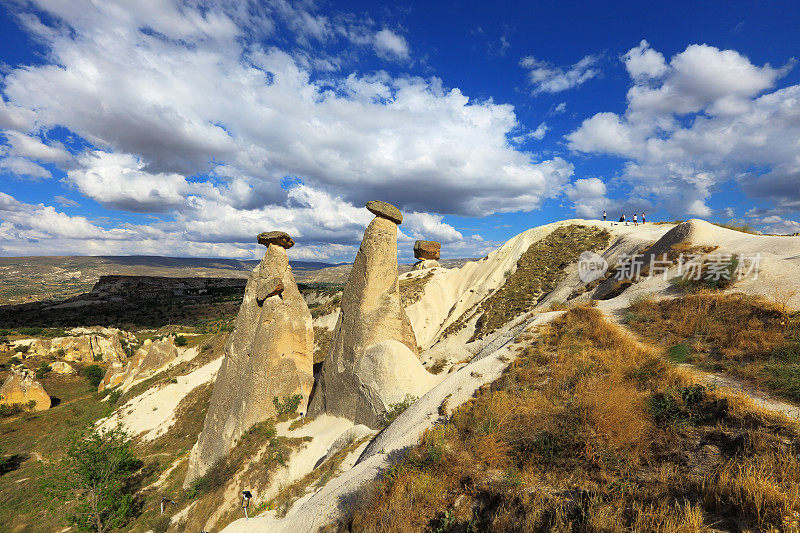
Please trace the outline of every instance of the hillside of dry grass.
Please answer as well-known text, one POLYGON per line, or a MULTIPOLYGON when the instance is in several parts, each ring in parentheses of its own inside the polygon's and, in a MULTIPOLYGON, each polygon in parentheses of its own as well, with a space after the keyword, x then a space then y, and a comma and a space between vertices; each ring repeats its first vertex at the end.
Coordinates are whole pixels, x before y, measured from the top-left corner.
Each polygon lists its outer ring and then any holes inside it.
POLYGON ((612 236, 608 231, 599 228, 575 225, 571 225, 557 228, 549 235, 531 245, 522 255, 518 261, 515 270, 508 276, 504 285, 478 306, 478 311, 481 315, 470 341, 480 338, 502 326, 511 319, 531 309, 566 277, 566 267, 576 262, 583 251, 594 251, 606 248, 612 236))
POLYGON ((738 294, 725 294, 706 291, 677 298, 656 301, 644 299, 633 302, 625 316, 626 324, 640 335, 662 346, 674 361, 691 363, 711 370, 728 372, 794 401, 800 401, 800 314, 760 298, 738 294))
POLYGON ((615 531, 791 530, 797 527, 800 510, 800 429, 788 422, 754 410, 749 406, 689 380, 657 352, 638 344, 591 307, 573 308, 535 336, 527 334, 528 344, 503 377, 426 433, 419 444, 364 492, 362 501, 349 526, 356 531, 615 531))

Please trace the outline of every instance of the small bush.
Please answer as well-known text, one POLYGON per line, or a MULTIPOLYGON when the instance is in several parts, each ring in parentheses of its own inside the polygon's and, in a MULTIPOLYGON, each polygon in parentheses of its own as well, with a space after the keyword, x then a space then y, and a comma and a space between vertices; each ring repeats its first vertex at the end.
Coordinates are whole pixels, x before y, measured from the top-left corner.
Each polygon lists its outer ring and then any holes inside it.
POLYGON ((676 363, 685 363, 688 359, 688 357, 691 351, 691 347, 685 343, 680 343, 673 346, 667 351, 667 355, 670 360, 676 363))
POLYGON ((15 356, 14 356, 9 360, 9 364, 13 366, 16 365, 18 365, 22 363, 22 361, 19 357, 15 356))
POLYGON ((57 355, 62 358, 66 356, 66 350, 63 348, 59 348, 57 351, 57 355))
POLYGON ((191 500, 224 486, 231 478, 235 473, 235 469, 231 466, 226 457, 222 457, 215 462, 204 475, 199 477, 192 482, 186 493, 186 498, 191 500))
POLYGON ((301 394, 295 394, 290 396, 284 396, 283 401, 279 400, 277 396, 273 397, 273 402, 277 415, 280 416, 295 413, 301 402, 303 397, 301 394))
POLYGON ((116 405, 123 393, 122 390, 117 389, 113 389, 108 395, 110 405, 116 405))
POLYGON ((45 377, 46 374, 52 371, 51 366, 46 362, 42 362, 35 372, 37 379, 41 379, 45 377))
POLYGON ((30 351, 30 346, 28 345, 19 345, 14 348, 15 353, 26 354, 30 351))
POLYGON ((650 397, 648 402, 651 413, 656 423, 663 427, 668 427, 676 429, 694 425, 706 419, 712 413, 707 409, 702 409, 703 404, 707 397, 708 387, 698 384, 677 388, 669 387, 663 392, 655 393, 650 397))
POLYGON ((384 418, 384 423, 387 427, 391 423, 418 399, 416 396, 408 394, 401 402, 391 404, 384 418))
POLYGON ((92 387, 96 388, 102 382, 105 373, 101 367, 95 364, 86 367, 83 371, 84 376, 92 387))
POLYGON ((699 272, 676 277, 671 280, 671 283, 682 292, 687 293, 697 292, 704 289, 715 290, 723 290, 728 288, 735 283, 739 260, 738 256, 732 256, 728 261, 715 261, 705 260, 699 268, 699 272))
POLYGON ((7 417, 15 415, 20 413, 24 410, 22 404, 14 403, 16 404, 0 404, 0 417, 7 417))
POLYGON ((178 346, 186 346, 188 342, 185 336, 181 335, 178 335, 175 339, 175 344, 178 346))

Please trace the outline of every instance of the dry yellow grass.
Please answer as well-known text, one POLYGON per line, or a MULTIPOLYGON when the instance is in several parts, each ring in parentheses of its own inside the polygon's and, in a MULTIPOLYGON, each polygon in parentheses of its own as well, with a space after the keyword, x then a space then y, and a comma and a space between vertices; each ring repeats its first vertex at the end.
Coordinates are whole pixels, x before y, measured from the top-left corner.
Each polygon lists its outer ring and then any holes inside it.
POLYGON ((646 299, 633 302, 625 318, 628 326, 644 337, 670 350, 670 354, 678 362, 689 362, 714 370, 725 371, 747 379, 756 385, 768 388, 789 399, 800 400, 800 314, 789 311, 785 304, 739 294, 722 294, 706 291, 673 299, 655 301, 646 299))
POLYGON ((730 404, 724 396, 692 382, 689 375, 668 365, 656 352, 635 342, 591 307, 574 308, 530 339, 529 345, 498 381, 482 390, 477 397, 454 411, 448 422, 430 429, 415 448, 366 491, 350 525, 353 531, 703 531, 711 529, 786 528, 800 508, 798 500, 800 433, 794 425, 730 404))

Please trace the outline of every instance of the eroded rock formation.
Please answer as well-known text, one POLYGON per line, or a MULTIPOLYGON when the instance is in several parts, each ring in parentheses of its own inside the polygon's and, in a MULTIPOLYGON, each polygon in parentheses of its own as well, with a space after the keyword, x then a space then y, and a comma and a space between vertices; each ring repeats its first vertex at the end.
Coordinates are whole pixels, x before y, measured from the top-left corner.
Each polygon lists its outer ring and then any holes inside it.
POLYGON ((64 374, 68 375, 75 374, 76 370, 72 366, 65 362, 57 361, 50 364, 51 370, 57 374, 64 374))
POLYGON ((103 380, 98 386, 99 391, 122 384, 125 391, 137 381, 151 376, 174 362, 179 356, 179 351, 175 344, 173 336, 154 341, 147 339, 130 360, 125 363, 121 361, 114 361, 109 365, 103 380))
POLYGON ((440 258, 441 244, 435 241, 417 240, 414 245, 414 257, 421 260, 437 260, 440 258))
POLYGON ((314 349, 312 319, 306 303, 298 289, 289 264, 286 249, 294 244, 289 235, 270 232, 260 234, 258 240, 268 247, 264 257, 251 274, 235 324, 235 328, 228 340, 222 365, 218 373, 203 429, 191 453, 186 484, 204 473, 214 462, 228 453, 240 436, 254 424, 276 415, 273 398, 283 399, 294 394, 302 395, 299 411, 305 412, 313 383, 313 353, 314 349))
POLYGON ((414 245, 414 257, 419 260, 413 267, 414 270, 420 270, 439 267, 441 266, 438 260, 440 258, 441 244, 435 241, 417 240, 414 245))
POLYGON ((128 342, 128 334, 115 329, 103 328, 76 328, 71 332, 77 332, 75 336, 59 337, 51 339, 25 339, 16 343, 30 346, 26 356, 58 357, 66 361, 90 363, 98 361, 111 362, 124 360, 126 356, 122 342, 128 342))
POLYGON ((33 372, 19 365, 13 368, 11 373, 6 379, 0 389, 0 404, 20 404, 26 407, 31 401, 35 402, 34 410, 40 411, 49 409, 51 405, 51 399, 41 384, 35 380, 33 372))
POLYGON ((402 221, 402 215, 397 208, 383 202, 369 202, 366 207, 377 215, 366 229, 341 299, 341 312, 334 332, 330 350, 323 366, 309 413, 316 414, 324 412, 349 419, 373 428, 380 426, 390 405, 403 400, 406 395, 421 396, 436 382, 437 378, 424 370, 417 357, 417 343, 409 320, 401 303, 398 282, 397 253, 397 221, 402 221))

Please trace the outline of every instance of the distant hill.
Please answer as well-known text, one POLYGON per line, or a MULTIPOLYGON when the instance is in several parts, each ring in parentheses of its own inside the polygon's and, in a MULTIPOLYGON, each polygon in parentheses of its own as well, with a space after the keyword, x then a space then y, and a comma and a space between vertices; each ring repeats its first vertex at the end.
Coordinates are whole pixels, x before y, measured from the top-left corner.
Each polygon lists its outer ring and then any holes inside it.
MULTIPOLYGON (((27 303, 45 300, 65 300, 90 291, 101 276, 134 276, 240 278, 246 278, 259 261, 217 258, 193 258, 150 256, 32 256, 28 257, 0 257, 0 305, 27 303)), ((332 263, 308 261, 290 261, 296 280, 304 282, 345 283, 351 267, 350 263, 332 263)), ((441 259, 442 265, 449 268, 458 268, 471 259, 441 259)), ((398 265, 401 273, 411 269, 411 263, 398 265)))
MULTIPOLYGON (((259 261, 213 258, 188 258, 149 256, 37 256, 33 257, 0 257, 0 305, 30 302, 49 299, 62 300, 90 291, 101 276, 111 275, 182 277, 220 277, 245 278, 259 261)), ((304 274, 338 266, 332 263, 301 261, 289 261, 298 278, 303 278, 304 274)))

